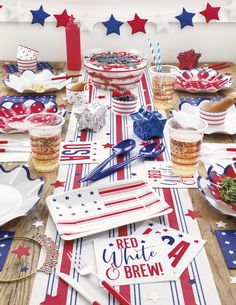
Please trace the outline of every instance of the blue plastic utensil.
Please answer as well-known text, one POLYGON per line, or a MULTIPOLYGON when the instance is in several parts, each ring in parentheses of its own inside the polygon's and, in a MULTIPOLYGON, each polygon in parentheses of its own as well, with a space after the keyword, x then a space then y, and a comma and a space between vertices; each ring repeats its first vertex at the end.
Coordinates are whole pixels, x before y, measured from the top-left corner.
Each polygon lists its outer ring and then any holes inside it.
POLYGON ((81 182, 85 182, 91 180, 93 176, 99 174, 99 173, 111 160, 117 156, 122 154, 126 154, 135 148, 136 144, 136 142, 132 139, 127 139, 120 142, 114 146, 112 148, 112 154, 106 159, 91 171, 80 180, 81 182))
POLYGON ((98 173, 89 179, 92 181, 96 181, 101 179, 112 174, 122 168, 134 161, 140 158, 155 158, 165 150, 165 147, 162 142, 158 147, 156 143, 151 143, 147 145, 140 149, 139 153, 135 156, 122 162, 115 165, 109 168, 98 173))

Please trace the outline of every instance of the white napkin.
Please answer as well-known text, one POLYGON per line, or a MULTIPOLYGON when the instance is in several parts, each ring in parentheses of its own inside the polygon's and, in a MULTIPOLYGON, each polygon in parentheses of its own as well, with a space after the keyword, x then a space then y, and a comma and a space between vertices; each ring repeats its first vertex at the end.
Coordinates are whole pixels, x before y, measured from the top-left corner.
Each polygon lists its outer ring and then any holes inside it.
POLYGON ((199 125, 199 119, 195 115, 191 115, 187 113, 182 111, 178 111, 172 110, 172 114, 175 119, 181 127, 185 128, 189 128, 198 129, 199 125))
MULTIPOLYGON (((5 153, 0 153, 0 162, 26 162, 29 160, 30 154, 29 152, 3 152, 5 153)), ((29 141, 28 134, 26 133, 24 134, 0 134, 0 140, 9 140, 26 142, 29 141)), ((0 148, 7 148, 7 145, 0 144, 0 148)))

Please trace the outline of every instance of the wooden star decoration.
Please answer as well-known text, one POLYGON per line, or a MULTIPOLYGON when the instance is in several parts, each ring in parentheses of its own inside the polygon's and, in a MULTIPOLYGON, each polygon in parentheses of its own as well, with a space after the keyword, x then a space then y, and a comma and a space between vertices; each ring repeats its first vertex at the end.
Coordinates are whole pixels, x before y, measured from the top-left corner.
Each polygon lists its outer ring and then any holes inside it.
POLYGON ((134 19, 132 20, 127 21, 127 22, 130 26, 132 30, 132 35, 139 32, 146 33, 145 26, 146 22, 147 24, 148 19, 142 19, 138 16, 139 15, 135 13, 134 19))
POLYGON ((105 95, 100 95, 95 98, 101 99, 105 99, 105 95))
POLYGON ((28 267, 24 266, 25 267, 21 267, 20 272, 26 272, 30 269, 28 267))
POLYGON ((112 148, 114 144, 108 143, 104 144, 101 145, 105 148, 112 148))
POLYGON ((65 181, 61 181, 57 180, 55 182, 50 185, 54 186, 55 188, 60 187, 65 187, 65 181))
POLYGON ((195 218, 201 217, 200 212, 201 211, 195 211, 188 209, 188 213, 185 214, 185 216, 188 216, 192 218, 193 219, 197 219, 195 218))
POLYGON ((217 227, 220 228, 221 227, 226 228, 227 224, 227 223, 222 222, 224 221, 218 221, 220 222, 216 222, 217 227))
POLYGON ((33 226, 37 227, 35 228, 41 227, 45 226, 44 225, 43 221, 35 221, 37 222, 33 223, 33 226))
POLYGON ((19 258, 20 258, 25 255, 28 256, 30 255, 29 251, 30 247, 25 247, 21 245, 19 245, 17 249, 11 251, 11 253, 16 254, 18 259, 19 258))
MULTIPOLYGON (((57 22, 56 27, 66 27, 68 25, 70 18, 70 14, 69 16, 66 9, 60 14, 54 14, 55 19, 56 17, 57 22)), ((75 19, 74 17, 73 20, 75 19)))
POLYGON ((225 6, 224 9, 229 13, 230 19, 231 21, 236 19, 236 1, 232 0, 229 5, 225 6))
POLYGON ((207 23, 211 21, 212 20, 219 20, 219 15, 218 17, 219 9, 220 11, 221 7, 212 7, 208 2, 207 5, 205 9, 206 10, 204 10, 200 12, 199 13, 204 16, 207 23))
POLYGON ((54 296, 46 295, 46 297, 44 301, 39 304, 42 305, 62 305, 65 303, 62 303, 61 296, 59 295, 54 296))

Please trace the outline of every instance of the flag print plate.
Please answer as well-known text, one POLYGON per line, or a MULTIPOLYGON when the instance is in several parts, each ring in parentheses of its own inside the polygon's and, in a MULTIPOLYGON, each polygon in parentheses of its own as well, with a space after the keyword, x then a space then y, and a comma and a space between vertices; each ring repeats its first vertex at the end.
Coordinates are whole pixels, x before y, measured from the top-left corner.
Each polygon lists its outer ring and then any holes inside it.
POLYGON ((28 96, 23 97, 15 96, 9 97, 11 96, 5 96, 0 104, 0 132, 5 133, 23 133, 27 131, 27 127, 24 123, 24 119, 30 114, 44 112, 55 113, 59 110, 56 102, 56 98, 53 94, 52 96, 28 96))
POLYGON ((102 186, 98 188, 90 187, 74 190, 50 196, 46 200, 49 209, 58 231, 61 237, 66 240, 70 240, 86 236, 127 224, 159 216, 170 213, 172 210, 166 202, 162 201, 152 189, 148 185, 144 180, 133 180, 129 182, 123 181, 113 183, 108 186, 102 186))

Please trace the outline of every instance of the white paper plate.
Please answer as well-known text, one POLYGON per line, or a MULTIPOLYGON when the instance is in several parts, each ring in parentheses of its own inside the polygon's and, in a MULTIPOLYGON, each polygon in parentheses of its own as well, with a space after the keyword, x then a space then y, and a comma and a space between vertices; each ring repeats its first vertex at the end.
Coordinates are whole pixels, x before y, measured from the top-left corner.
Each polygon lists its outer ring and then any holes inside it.
MULTIPOLYGON (((233 106, 229 108, 227 113, 224 125, 220 126, 214 126, 216 127, 210 126, 209 125, 205 132, 205 134, 221 133, 226 134, 236 134, 236 123, 235 125, 236 119, 236 109, 234 105, 233 106)), ((180 105, 180 110, 189 114, 196 117, 199 117, 199 106, 193 105, 192 105, 186 101, 187 102, 182 102, 180 105)))
POLYGON ((74 239, 111 229, 123 225, 170 213, 172 210, 167 203, 160 200, 156 193, 149 187, 145 181, 139 180, 131 180, 129 181, 122 181, 110 184, 111 185, 97 188, 93 187, 78 189, 50 196, 46 200, 48 207, 61 237, 66 240, 74 239))
POLYGON ((38 203, 41 197, 41 193, 43 188, 43 178, 31 179, 30 172, 28 167, 23 165, 15 168, 9 171, 5 170, 0 164, 0 193, 1 197, 0 220, 0 226, 17 217, 27 215, 38 203))
POLYGON ((45 69, 39 73, 35 73, 29 70, 23 72, 21 76, 13 75, 15 74, 10 74, 6 80, 4 82, 6 86, 11 88, 20 93, 33 93, 31 92, 39 93, 43 93, 47 92, 60 90, 65 86, 71 82, 71 78, 67 79, 57 80, 51 80, 51 78, 64 76, 67 74, 65 73, 61 73, 57 75, 52 74, 51 70, 45 69))

